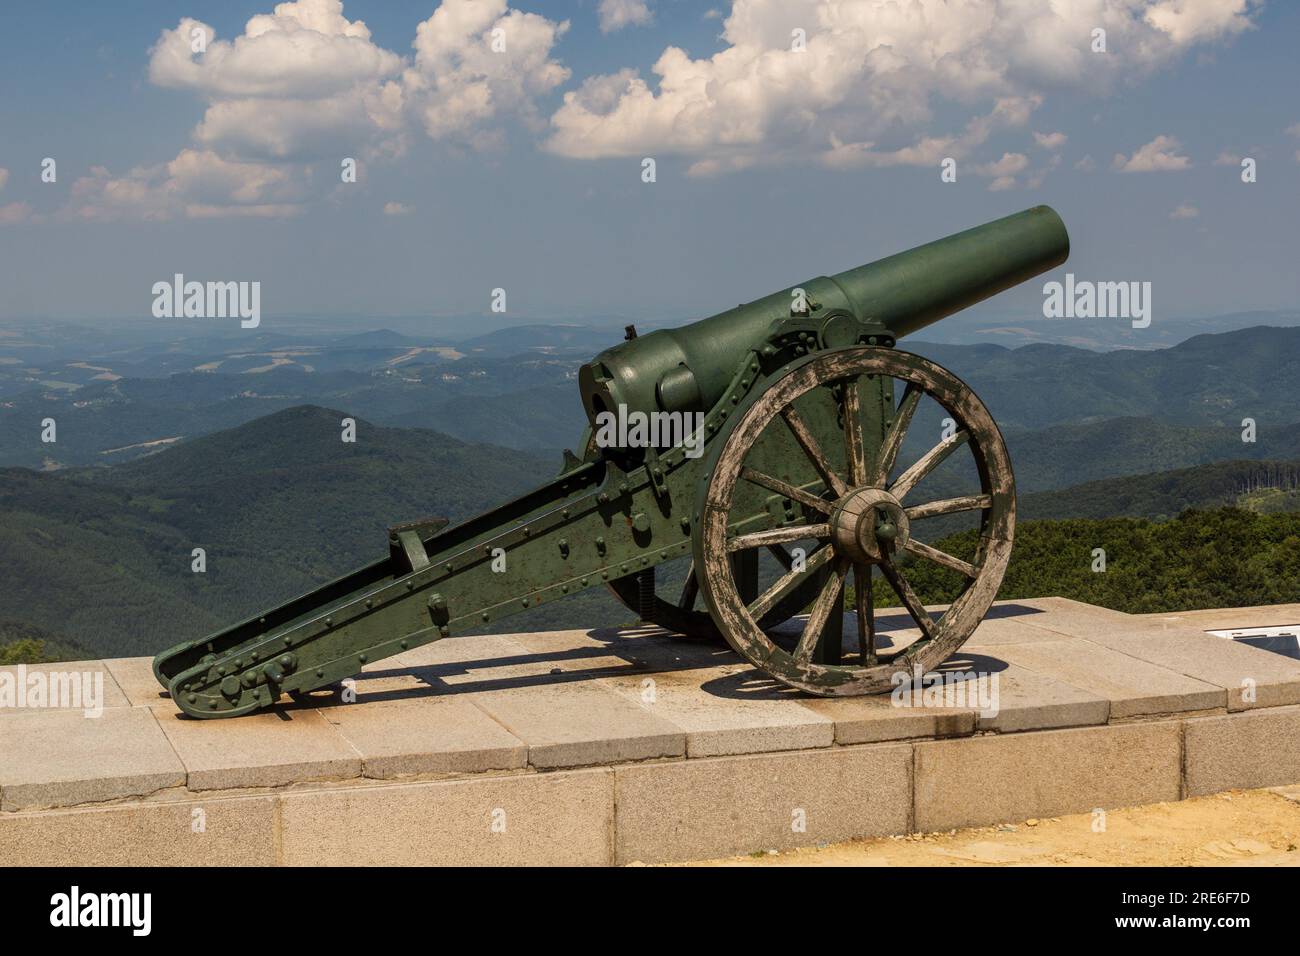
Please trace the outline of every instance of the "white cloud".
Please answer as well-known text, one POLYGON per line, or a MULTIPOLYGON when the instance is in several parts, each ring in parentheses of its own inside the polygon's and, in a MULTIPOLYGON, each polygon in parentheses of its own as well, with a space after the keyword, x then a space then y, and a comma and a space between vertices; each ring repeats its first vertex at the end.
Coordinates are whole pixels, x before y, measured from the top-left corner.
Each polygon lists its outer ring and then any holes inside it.
POLYGON ((24 202, 13 202, 0 207, 0 225, 9 225, 24 222, 34 218, 32 206, 24 202))
POLYGON ((629 26, 647 25, 653 17, 645 0, 600 0, 597 10, 601 32, 607 34, 629 26))
POLYGON ((206 113, 194 131, 194 141, 227 157, 248 160, 300 160, 321 158, 345 142, 356 144, 368 156, 401 150, 400 89, 392 82, 403 67, 403 57, 375 45, 364 22, 343 17, 341 0, 301 0, 277 5, 271 15, 255 15, 247 21, 243 34, 229 41, 216 39, 213 28, 191 18, 183 18, 175 29, 164 31, 151 50, 150 77, 156 85, 193 90, 208 101, 206 113), (193 49, 196 30, 206 39, 205 51, 197 53, 193 49))
POLYGON ((1090 172, 1096 169, 1096 161, 1088 154, 1074 164, 1074 169, 1085 172, 1090 172))
POLYGON ((1222 151, 1212 163, 1216 166, 1236 166, 1240 164, 1242 157, 1240 154, 1227 151, 1222 151))
POLYGON ((1188 203, 1183 203, 1176 207, 1170 214, 1170 219, 1183 220, 1197 218, 1199 215, 1199 210, 1195 205, 1188 203))
POLYGON ((632 69, 590 78, 564 96, 545 147, 563 156, 594 158, 677 154, 725 168, 739 156, 765 162, 819 155, 831 166, 931 161, 937 151, 962 145, 963 135, 929 130, 937 100, 984 112, 997 101, 1035 102, 1043 90, 1065 86, 1100 93, 1167 63, 1192 45, 1232 35, 1247 27, 1253 9, 1243 0, 1183 0, 1155 3, 1144 0, 1093 0, 1072 4, 1050 4, 1017 0, 911 0, 907 4, 854 0, 736 0, 723 28, 724 49, 700 60, 676 47, 667 47, 652 68, 653 83, 632 69), (1112 47, 1125 55, 1101 57, 1088 49, 1092 28, 1105 27, 1112 47), (791 29, 806 30, 806 51, 791 50, 791 29))
POLYGON ((1161 0, 1150 7, 1145 14, 1146 21, 1177 44, 1184 45, 1229 34, 1239 33, 1251 27, 1249 16, 1252 9, 1261 5, 1257 0, 1161 0))
POLYGON ((727 172, 733 172, 748 168, 755 164, 750 157, 734 156, 724 160, 718 159, 706 159, 695 162, 687 170, 687 175, 693 177, 707 177, 714 176, 727 172))
POLYGON ((1045 133, 1033 132, 1034 141, 1041 147, 1050 150, 1058 150, 1067 140, 1067 134, 1060 132, 1045 133))
POLYGON ((401 80, 403 91, 421 117, 425 131, 431 138, 459 137, 477 146, 494 146, 498 137, 478 137, 482 125, 504 113, 517 116, 536 128, 540 128, 535 99, 549 93, 569 78, 571 72, 551 57, 552 48, 569 27, 568 21, 555 22, 538 15, 508 9, 506 0, 444 0, 431 17, 418 26, 414 46, 416 53, 414 65, 403 73, 401 80))
POLYGON ((115 177, 105 167, 92 167, 90 175, 74 181, 65 215, 90 221, 126 218, 164 220, 180 216, 191 218, 244 217, 282 217, 302 211, 302 205, 310 196, 311 169, 305 167, 228 161, 211 152, 186 149, 168 163, 133 168, 124 176, 115 177))
POLYGON ((1296 137, 1300 137, 1300 122, 1299 122, 1287 128, 1285 132, 1289 135, 1296 137))
POLYGON ((877 150, 873 142, 843 143, 833 131, 829 138, 830 148, 818 157, 824 164, 834 168, 848 168, 856 166, 884 167, 906 165, 928 166, 937 164, 947 157, 962 158, 984 143, 996 129, 1022 127, 1042 100, 1036 96, 1028 98, 1009 97, 997 101, 990 113, 973 118, 959 135, 925 136, 910 145, 890 150, 877 150))
MULTIPOLYGON (((44 216, 36 213, 27 202, 16 201, 0 206, 0 225, 12 225, 32 221, 43 221, 44 216)), ((7 184, 10 174, 8 169, 0 167, 0 190, 4 189, 7 184)))
POLYGON ((413 207, 409 205, 394 201, 388 201, 383 208, 383 213, 388 216, 403 216, 408 215, 414 211, 413 207))
POLYGON ((1008 152, 995 162, 975 166, 976 175, 993 178, 988 188, 991 191, 1002 191, 1014 188, 1017 184, 1016 176, 1024 171, 1029 165, 1028 157, 1021 153, 1012 153, 1008 152))
POLYGON ((411 128, 421 125, 429 136, 486 148, 501 143, 500 121, 514 116, 539 129, 535 100, 569 78, 568 70, 551 58, 551 49, 569 25, 509 9, 506 0, 443 0, 428 19, 416 27, 412 56, 403 56, 375 44, 365 22, 346 18, 341 0, 298 0, 276 5, 272 13, 254 15, 234 40, 218 39, 212 27, 188 16, 162 34, 151 49, 149 76, 156 85, 193 91, 204 100, 204 114, 192 132, 193 144, 169 163, 139 166, 118 177, 101 168, 76 183, 67 213, 82 218, 292 215, 339 183, 340 160, 376 161, 403 153, 411 128))
POLYGON ((1011 153, 1007 152, 995 162, 976 167, 976 172, 981 175, 998 177, 1007 176, 1013 176, 1022 172, 1028 167, 1028 159, 1023 153, 1011 153))
POLYGON ((395 75, 402 67, 401 56, 374 45, 363 21, 348 21, 342 14, 342 0, 300 0, 277 5, 272 15, 256 15, 246 22, 244 34, 231 41, 217 40, 213 28, 192 18, 183 18, 175 29, 163 32, 152 49, 149 72, 151 81, 160 86, 192 89, 208 97, 299 97, 315 99, 346 93, 358 85, 395 75), (206 51, 194 52, 194 31, 202 31, 206 38, 206 51))
POLYGON ((1112 165, 1119 172, 1150 172, 1182 170, 1191 167, 1191 161, 1185 156, 1177 154, 1182 144, 1173 136, 1159 135, 1153 140, 1140 148, 1130 157, 1126 157, 1122 154, 1115 154, 1112 165))

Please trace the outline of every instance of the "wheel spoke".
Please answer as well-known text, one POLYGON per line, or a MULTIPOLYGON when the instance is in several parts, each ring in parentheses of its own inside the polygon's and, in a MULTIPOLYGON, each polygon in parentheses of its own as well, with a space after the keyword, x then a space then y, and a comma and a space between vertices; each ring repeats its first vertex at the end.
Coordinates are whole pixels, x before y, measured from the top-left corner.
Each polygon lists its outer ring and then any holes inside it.
POLYGON ((824 565, 833 556, 832 549, 828 547, 821 547, 807 558, 802 569, 797 571, 792 569, 779 579, 753 603, 748 606, 748 611, 757 622, 778 602, 797 586, 803 575, 816 571, 824 565))
POLYGON ((843 414, 846 449, 849 466, 849 483, 855 487, 865 485, 867 481, 867 473, 863 440, 859 389, 860 379, 856 377, 844 383, 843 414))
POLYGON ((825 523, 820 524, 783 527, 736 536, 727 542, 727 551, 732 552, 810 538, 828 538, 831 533, 830 525, 825 523))
POLYGON ((794 561, 793 557, 789 551, 781 544, 768 545, 768 550, 787 571, 792 568, 794 561))
POLYGON ((890 560, 879 564, 882 572, 910 615, 921 631, 924 638, 929 639, 934 635, 935 622, 908 583, 890 560))
POLYGON ((886 436, 882 445, 877 465, 874 483, 883 486, 892 470, 906 433, 923 393, 922 388, 914 383, 908 382, 896 413, 894 422, 886 436))
POLYGON ((870 564, 855 563, 853 567, 858 638, 862 665, 869 666, 876 663, 875 643, 875 626, 870 564))
POLYGON ((825 513, 831 513, 833 504, 785 481, 757 471, 751 468, 744 468, 741 477, 755 484, 759 485, 793 500, 825 513))
POLYGON ((904 550, 958 572, 969 578, 975 578, 978 574, 978 569, 973 565, 952 555, 913 539, 909 539, 904 550))
POLYGON ((939 500, 906 508, 905 512, 908 518, 913 521, 925 518, 972 510, 986 509, 992 506, 992 496, 980 494, 939 500))
POLYGON ((957 432, 949 438, 943 440, 914 463, 897 479, 889 489, 890 493, 897 499, 901 500, 915 485, 969 439, 969 433, 964 429, 957 432))
POLYGON ((836 562, 831 574, 811 609, 810 614, 795 650, 794 657, 797 662, 804 665, 809 663, 828 619, 836 604, 846 576, 846 569, 841 562, 836 562))
POLYGON ((689 611, 693 609, 698 595, 699 585, 695 572, 695 567, 693 559, 689 566, 678 604, 679 609, 689 611))
POLYGON ((803 419, 791 404, 781 409, 781 415, 807 456, 818 472, 837 497, 841 497, 847 493, 847 485, 831 468, 820 446, 803 419))

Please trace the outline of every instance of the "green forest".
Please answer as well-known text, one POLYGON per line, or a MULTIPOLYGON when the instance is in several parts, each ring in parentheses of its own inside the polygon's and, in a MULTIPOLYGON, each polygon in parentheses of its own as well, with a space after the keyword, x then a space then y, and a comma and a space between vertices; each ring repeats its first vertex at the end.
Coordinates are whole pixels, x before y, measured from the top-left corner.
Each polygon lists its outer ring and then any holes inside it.
MULTIPOLYGON (((998 599, 1060 596, 1129 613, 1148 613, 1205 608, 1252 606, 1300 601, 1300 513, 1261 513, 1228 507, 1210 510, 1186 510, 1168 522, 1129 517, 1026 521, 1016 525, 1014 548, 998 599), (1104 571, 1098 559, 1094 550, 1104 550, 1104 571)), ((925 561, 911 560, 904 575, 927 603, 947 603, 959 593, 963 579, 956 573, 925 561)), ((940 549, 971 561, 977 544, 976 531, 966 531, 935 542, 940 549)), ((900 602, 882 579, 873 580, 873 596, 878 605, 893 606, 900 602)))
MULTIPOLYGON (((1235 508, 1188 510, 1169 521, 1129 518, 1045 520, 1021 522, 1016 529, 1015 548, 998 598, 1002 599, 1060 596, 1130 613, 1147 613, 1204 608, 1261 605, 1300 601, 1300 513, 1259 513, 1235 508), (1105 571, 1096 570, 1095 548, 1105 551, 1105 571)), ((502 622, 501 631, 630 623, 631 614, 599 591, 502 622)), ((73 644, 37 627, 0 623, 0 664, 94 657, 108 650, 73 644)), ((958 594, 962 581, 956 574, 925 561, 912 560, 905 569, 908 580, 927 603, 944 603, 958 594)), ((977 542, 971 530, 935 542, 943 550, 970 560, 977 542)), ((876 606, 897 606, 898 600, 878 577, 873 583, 876 606)), ((846 603, 853 607, 851 588, 846 603)))
MULTIPOLYGON (((558 470, 559 457, 467 443, 433 431, 381 427, 360 419, 358 444, 339 442, 339 411, 301 405, 116 467, 45 472, 0 468, 0 664, 141 655, 215 631, 386 554, 385 527, 395 521, 439 513, 456 521, 507 500, 558 470), (193 548, 205 549, 206 570, 193 573, 193 548)), ((1015 548, 1000 596, 1007 599, 1058 595, 1134 613, 1300 601, 1300 463, 1287 459, 1213 462, 1173 471, 1109 478, 1062 489, 1021 492, 1015 548), (1097 548, 1105 550, 1106 571, 1092 571, 1097 548)), ((635 616, 600 587, 488 625, 499 632, 630 625, 635 616)), ((958 515, 920 521, 912 530, 921 540, 967 558, 977 543, 958 515)), ((926 603, 944 603, 961 585, 955 574, 921 561, 911 561, 906 574, 926 603)), ((661 594, 679 594, 683 567, 661 569, 661 594)), ((882 581, 874 582, 878 604, 897 603, 882 581)))

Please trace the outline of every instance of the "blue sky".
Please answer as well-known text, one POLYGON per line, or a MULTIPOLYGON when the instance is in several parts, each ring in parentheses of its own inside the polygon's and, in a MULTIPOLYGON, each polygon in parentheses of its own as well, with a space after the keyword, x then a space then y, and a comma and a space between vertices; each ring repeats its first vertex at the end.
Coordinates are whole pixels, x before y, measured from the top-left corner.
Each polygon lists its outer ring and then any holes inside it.
MULTIPOLYGON (((1086 0, 1057 15, 1049 4, 987 0, 880 7, 873 3, 755 0, 710 5, 666 0, 538 3, 473 0, 406 2, 303 0, 273 15, 273 3, 6 3, 0 24, 0 317, 147 317, 153 283, 179 272, 196 279, 260 280, 264 312, 377 316, 482 312, 498 286, 520 320, 614 314, 645 318, 698 316, 1045 201, 1062 213, 1074 241, 1069 269, 1082 279, 1152 281, 1156 318, 1299 306, 1300 174, 1300 4, 1238 0, 1086 0), (339 160, 359 158, 360 182, 339 183, 339 160), (1258 161, 1258 183, 1241 183, 1238 156, 1258 161), (940 182, 939 159, 957 159, 957 183, 940 182), (1107 28, 1107 53, 1089 50, 1095 25, 1107 28), (42 158, 56 158, 58 182, 40 182, 42 158), (642 158, 655 158, 657 182, 641 182, 642 158), (791 51, 791 29, 805 31, 806 52, 791 51), (498 27, 507 49, 488 50, 498 27), (197 28, 207 52, 188 49, 197 28)), ((996 309, 1031 315, 1041 305, 1041 283, 998 298, 996 309)))

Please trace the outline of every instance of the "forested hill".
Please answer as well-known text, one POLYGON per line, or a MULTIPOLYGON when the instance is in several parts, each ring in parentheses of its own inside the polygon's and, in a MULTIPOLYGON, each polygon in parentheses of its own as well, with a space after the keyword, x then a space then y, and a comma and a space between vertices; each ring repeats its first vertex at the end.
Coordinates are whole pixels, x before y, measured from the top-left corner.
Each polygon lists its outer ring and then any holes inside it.
POLYGON ((1225 461, 1176 470, 1092 481, 1061 490, 1021 495, 1018 514, 1023 519, 1138 517, 1158 519, 1172 518, 1188 508, 1207 509, 1230 506, 1261 512, 1300 511, 1300 460, 1225 461))
POLYGON ((343 412, 310 406, 289 409, 115 468, 46 474, 20 469, 0 469, 0 562, 6 580, 0 591, 0 620, 20 621, 90 647, 99 655, 151 654, 164 646, 208 633, 387 554, 386 529, 390 524, 434 514, 458 520, 514 497, 559 469, 559 458, 464 442, 427 430, 383 428, 358 419, 356 443, 341 442, 343 412), (205 551, 206 573, 191 572, 194 548, 205 551))

